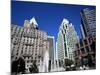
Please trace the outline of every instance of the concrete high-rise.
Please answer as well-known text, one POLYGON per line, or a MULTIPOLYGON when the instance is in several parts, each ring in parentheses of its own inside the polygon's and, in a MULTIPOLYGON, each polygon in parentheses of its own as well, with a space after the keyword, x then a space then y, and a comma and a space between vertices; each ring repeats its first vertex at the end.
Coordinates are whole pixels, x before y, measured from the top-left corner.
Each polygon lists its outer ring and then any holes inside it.
POLYGON ((80 27, 81 29, 82 39, 80 39, 78 43, 76 45, 76 49, 74 53, 75 53, 75 62, 77 67, 84 66, 82 65, 90 67, 91 69, 91 67, 94 68, 96 67, 96 56, 95 58, 96 54, 96 11, 97 10, 93 9, 92 10, 87 8, 82 10, 80 16, 81 14, 81 23, 80 27))
POLYGON ((67 58, 68 59, 74 60, 74 56, 73 52, 75 49, 75 45, 78 41, 78 37, 74 27, 72 24, 73 23, 71 23, 66 19, 64 18, 59 29, 57 43, 58 59, 60 67, 62 64, 63 66, 64 60, 65 59, 67 58))
POLYGON ((81 14, 81 26, 82 36, 85 40, 85 37, 95 37, 96 35, 96 10, 94 9, 90 10, 92 9, 85 8, 87 9, 83 9, 80 14, 81 14))

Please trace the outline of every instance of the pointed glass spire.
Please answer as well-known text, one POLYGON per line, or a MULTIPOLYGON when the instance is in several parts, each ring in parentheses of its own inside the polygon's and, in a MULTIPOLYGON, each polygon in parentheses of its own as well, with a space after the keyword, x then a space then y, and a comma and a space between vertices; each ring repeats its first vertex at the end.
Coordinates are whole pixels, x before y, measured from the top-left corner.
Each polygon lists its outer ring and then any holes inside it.
POLYGON ((38 26, 38 25, 36 21, 34 16, 30 21, 30 24, 32 24, 32 23, 37 26, 38 26))
POLYGON ((63 23, 67 23, 68 25, 69 21, 68 20, 64 18, 62 22, 63 23))
POLYGON ((59 30, 62 29, 63 25, 68 24, 69 24, 69 21, 65 18, 63 18, 61 25, 59 29, 59 30))

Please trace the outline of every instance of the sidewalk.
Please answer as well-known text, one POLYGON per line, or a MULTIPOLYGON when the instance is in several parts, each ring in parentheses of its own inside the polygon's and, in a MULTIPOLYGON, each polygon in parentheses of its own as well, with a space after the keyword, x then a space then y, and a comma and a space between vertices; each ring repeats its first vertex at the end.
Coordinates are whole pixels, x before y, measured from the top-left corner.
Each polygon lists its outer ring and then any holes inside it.
POLYGON ((65 71, 66 70, 62 67, 58 67, 60 68, 51 69, 51 72, 61 71, 65 71))

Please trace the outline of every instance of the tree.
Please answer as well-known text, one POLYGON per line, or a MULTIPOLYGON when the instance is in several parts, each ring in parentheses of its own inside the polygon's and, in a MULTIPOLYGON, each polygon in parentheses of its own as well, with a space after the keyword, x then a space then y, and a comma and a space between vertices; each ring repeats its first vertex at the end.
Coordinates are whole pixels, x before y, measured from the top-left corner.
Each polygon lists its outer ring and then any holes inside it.
POLYGON ((48 69, 50 73, 51 67, 51 60, 49 60, 49 66, 48 69))
POLYGON ((75 63, 73 61, 69 59, 66 59, 64 60, 65 66, 66 71, 70 70, 71 65, 75 63))
POLYGON ((71 66, 71 65, 75 63, 73 61, 69 59, 65 59, 65 66, 71 66))
POLYGON ((31 73, 38 73, 38 68, 36 64, 36 61, 34 60, 32 65, 29 69, 31 73))
POLYGON ((17 73, 17 67, 18 69, 17 62, 18 61, 13 61, 11 64, 11 73, 17 73))
POLYGON ((92 59, 91 55, 89 53, 87 57, 88 59, 88 66, 91 67, 93 66, 92 59))
POLYGON ((22 60, 21 56, 17 61, 18 65, 18 69, 17 72, 20 73, 20 72, 25 73, 25 62, 23 58, 22 60))
POLYGON ((11 72, 13 73, 17 73, 15 74, 22 72, 20 73, 25 73, 25 62, 23 58, 22 60, 21 56, 19 59, 12 62, 11 67, 11 72))

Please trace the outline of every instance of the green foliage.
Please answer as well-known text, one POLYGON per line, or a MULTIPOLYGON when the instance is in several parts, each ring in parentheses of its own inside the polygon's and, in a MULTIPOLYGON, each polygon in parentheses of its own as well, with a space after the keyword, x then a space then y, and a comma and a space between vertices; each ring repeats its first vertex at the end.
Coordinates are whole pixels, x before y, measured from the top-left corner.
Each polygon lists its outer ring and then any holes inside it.
POLYGON ((14 73, 21 73, 19 72, 24 73, 25 73, 25 62, 23 58, 22 60, 21 56, 19 59, 12 62, 11 67, 11 72, 14 73))
POLYGON ((65 66, 70 66, 75 63, 73 61, 69 59, 65 59, 64 63, 65 61, 65 66))
POLYGON ((38 73, 38 68, 36 64, 36 61, 34 60, 32 65, 29 69, 31 73, 38 73))

